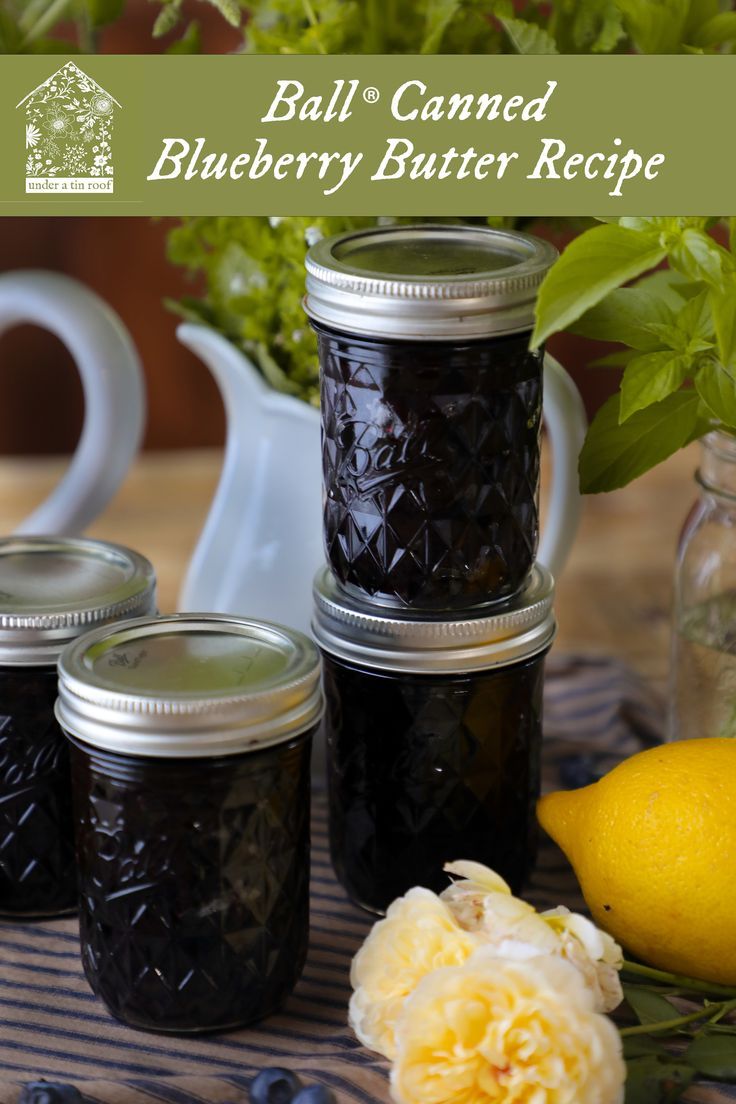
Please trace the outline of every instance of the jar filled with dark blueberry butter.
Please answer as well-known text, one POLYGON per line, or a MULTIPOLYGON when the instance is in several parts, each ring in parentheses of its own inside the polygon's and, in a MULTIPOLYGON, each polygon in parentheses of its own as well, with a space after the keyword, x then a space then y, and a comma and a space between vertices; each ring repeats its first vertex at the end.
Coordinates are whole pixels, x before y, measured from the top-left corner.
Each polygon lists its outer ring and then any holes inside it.
POLYGON ((155 611, 155 575, 149 562, 138 554, 122 547, 92 540, 36 537, 13 537, 0 540, 0 915, 44 918, 76 909, 77 899, 68 747, 54 716, 57 687, 56 661, 63 647, 91 627, 155 611))
POLYGON ((478 226, 427 225, 379 227, 319 241, 308 253, 305 308, 318 337, 321 383, 325 547, 331 569, 345 589, 366 600, 413 609, 460 611, 502 600, 522 589, 536 556, 539 531, 538 504, 544 351, 529 347, 538 287, 557 255, 552 245, 528 235, 478 226))
POLYGON ((517 892, 530 871, 536 851, 535 803, 539 792, 544 658, 555 636, 552 578, 545 568, 535 566, 523 591, 512 601, 495 607, 493 614, 455 619, 429 619, 424 615, 384 610, 345 594, 327 570, 318 574, 315 585, 314 633, 323 653, 327 735, 331 856, 338 877, 353 901, 372 911, 383 912, 393 900, 417 884, 438 890, 446 885, 443 864, 460 858, 479 861, 497 870, 517 892))
POLYGON ((80 886, 80 929, 83 966, 92 988, 115 1017, 139 1029, 179 1033, 226 1029, 258 1020, 277 1009, 291 992, 304 966, 308 939, 310 756, 312 736, 322 714, 319 653, 306 636, 279 626, 225 616, 192 614, 132 622, 116 630, 93 632, 65 651, 60 661, 58 717, 69 737, 80 886))

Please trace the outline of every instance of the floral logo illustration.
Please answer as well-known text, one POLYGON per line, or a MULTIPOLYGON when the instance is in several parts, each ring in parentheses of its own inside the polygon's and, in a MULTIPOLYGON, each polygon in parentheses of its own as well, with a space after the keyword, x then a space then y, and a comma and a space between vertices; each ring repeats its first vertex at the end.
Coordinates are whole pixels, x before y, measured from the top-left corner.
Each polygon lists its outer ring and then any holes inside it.
POLYGON ((25 111, 25 150, 26 192, 114 192, 114 175, 111 143, 115 109, 121 105, 71 60, 16 105, 25 111))

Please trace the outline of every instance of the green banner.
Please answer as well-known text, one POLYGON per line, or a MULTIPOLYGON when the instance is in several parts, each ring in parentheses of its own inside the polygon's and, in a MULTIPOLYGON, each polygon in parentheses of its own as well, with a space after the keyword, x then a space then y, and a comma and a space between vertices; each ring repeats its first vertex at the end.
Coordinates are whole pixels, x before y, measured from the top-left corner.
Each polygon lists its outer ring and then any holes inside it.
POLYGON ((568 215, 723 214, 735 210, 736 152, 729 112, 736 99, 736 56, 291 56, 61 56, 3 57, 0 72, 0 129, 5 144, 0 167, 0 215, 359 214, 568 215))

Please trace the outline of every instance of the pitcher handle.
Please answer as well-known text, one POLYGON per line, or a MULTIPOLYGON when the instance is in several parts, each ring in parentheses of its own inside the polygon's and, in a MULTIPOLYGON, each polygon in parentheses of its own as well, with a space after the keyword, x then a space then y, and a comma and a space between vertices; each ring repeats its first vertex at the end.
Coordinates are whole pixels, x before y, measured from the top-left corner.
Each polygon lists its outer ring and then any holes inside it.
POLYGON ((85 401, 84 424, 77 448, 64 476, 52 493, 16 530, 21 533, 70 535, 81 532, 99 515, 120 486, 140 445, 145 417, 144 381, 137 351, 121 320, 101 298, 73 278, 56 273, 41 271, 19 271, 0 275, 0 334, 18 323, 31 323, 53 332, 66 346, 74 359, 81 377, 85 401))
POLYGON ((581 396, 574 382, 559 362, 549 354, 544 355, 544 418, 550 439, 553 463, 552 481, 546 521, 540 540, 538 559, 558 578, 568 556, 580 521, 581 503, 578 478, 578 457, 587 431, 587 419, 581 396))

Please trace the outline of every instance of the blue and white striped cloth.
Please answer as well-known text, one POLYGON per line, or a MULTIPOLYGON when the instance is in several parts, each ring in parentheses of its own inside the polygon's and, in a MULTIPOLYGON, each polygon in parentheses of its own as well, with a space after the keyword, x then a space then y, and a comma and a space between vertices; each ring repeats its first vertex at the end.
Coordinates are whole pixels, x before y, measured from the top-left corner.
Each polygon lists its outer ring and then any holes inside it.
MULTIPOLYGON (((30 924, 0 923, 0 1104, 16 1104, 21 1084, 41 1078, 72 1082, 91 1104, 236 1104, 246 1100, 251 1077, 265 1066, 282 1065, 296 1069, 305 1081, 319 1081, 333 1088, 341 1104, 384 1104, 388 1099, 385 1063, 359 1045, 346 1026, 350 961, 373 921, 349 903, 334 879, 328 859, 324 799, 316 799, 313 830, 312 923, 310 952, 304 976, 284 1012, 253 1028, 220 1037, 176 1039, 137 1033, 112 1020, 92 995, 80 968, 75 919, 30 924)), ((581 784, 603 773, 622 757, 661 739, 662 703, 629 670, 609 661, 565 660, 563 656, 550 661, 546 697, 545 788, 581 784)), ((528 897, 541 907, 559 904, 582 907, 575 879, 560 852, 549 844, 544 845, 528 897)), ((699 1085, 686 1099, 711 1104, 736 1101, 736 1089, 699 1085)))

